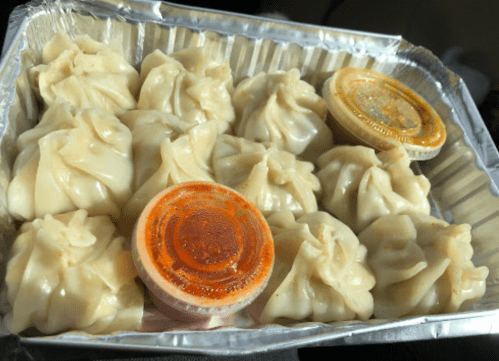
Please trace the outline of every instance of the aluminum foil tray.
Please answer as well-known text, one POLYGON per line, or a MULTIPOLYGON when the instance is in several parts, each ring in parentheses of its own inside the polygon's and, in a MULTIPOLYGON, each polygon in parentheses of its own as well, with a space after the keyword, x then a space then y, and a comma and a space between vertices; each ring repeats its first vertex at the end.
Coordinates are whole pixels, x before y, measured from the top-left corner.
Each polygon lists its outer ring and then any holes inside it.
POLYGON ((370 68, 392 76, 409 86, 430 102, 444 120, 448 130, 448 139, 438 158, 418 164, 421 171, 431 181, 434 213, 450 222, 471 224, 473 228, 474 264, 488 266, 490 271, 486 294, 471 310, 454 314, 413 317, 395 320, 373 320, 368 322, 324 323, 299 323, 288 326, 245 327, 243 322, 202 332, 178 328, 160 332, 131 332, 94 336, 73 332, 47 337, 24 337, 22 341, 29 344, 90 346, 94 347, 219 355, 238 355, 300 347, 353 344, 372 344, 497 333, 499 325, 499 154, 463 81, 444 67, 442 63, 426 49, 414 46, 400 37, 327 28, 180 6, 158 1, 142 0, 48 0, 31 2, 13 11, 5 40, 0 67, 0 197, 1 244, 0 261, 3 276, 14 229, 7 216, 5 194, 13 161, 15 139, 23 131, 33 126, 37 118, 37 104, 28 83, 27 69, 40 62, 42 48, 60 28, 72 35, 87 34, 99 41, 117 39, 123 44, 128 60, 138 68, 142 59, 157 48, 168 54, 186 47, 210 44, 221 50, 232 67, 235 82, 262 71, 298 68, 303 78, 319 89, 326 78, 339 68, 350 66, 370 68))

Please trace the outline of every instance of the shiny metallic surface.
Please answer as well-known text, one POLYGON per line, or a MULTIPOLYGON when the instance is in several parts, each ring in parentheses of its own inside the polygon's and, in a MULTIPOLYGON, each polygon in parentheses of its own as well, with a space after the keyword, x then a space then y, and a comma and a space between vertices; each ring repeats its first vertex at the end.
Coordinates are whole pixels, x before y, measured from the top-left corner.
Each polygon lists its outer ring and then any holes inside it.
POLYGON ((319 91, 323 83, 335 70, 349 66, 369 68, 392 76, 414 90, 431 104, 446 123, 448 134, 447 141, 437 158, 417 164, 431 182, 434 214, 450 222, 471 224, 475 266, 486 265, 490 271, 486 294, 471 310, 454 314, 413 317, 396 320, 371 320, 367 322, 319 323, 299 323, 286 326, 270 325, 256 328, 243 313, 228 320, 213 320, 212 324, 196 328, 161 321, 154 313, 149 316, 158 322, 147 331, 94 336, 73 332, 52 336, 25 337, 23 341, 33 344, 95 346, 104 348, 221 355, 238 355, 307 346, 382 343, 498 333, 499 306, 499 154, 463 81, 443 66, 442 62, 426 49, 414 46, 400 37, 343 30, 179 6, 160 1, 138 0, 55 0, 34 1, 13 11, 5 40, 0 67, 0 217, 1 264, 5 265, 12 237, 13 225, 7 213, 5 192, 15 154, 15 140, 20 133, 34 125, 38 116, 38 106, 29 86, 28 69, 40 61, 43 47, 60 28, 72 35, 87 34, 98 41, 119 40, 130 63, 139 69, 141 60, 157 48, 168 54, 186 47, 205 45, 223 53, 231 65, 235 83, 246 77, 265 71, 299 69, 303 79, 309 82, 319 91))

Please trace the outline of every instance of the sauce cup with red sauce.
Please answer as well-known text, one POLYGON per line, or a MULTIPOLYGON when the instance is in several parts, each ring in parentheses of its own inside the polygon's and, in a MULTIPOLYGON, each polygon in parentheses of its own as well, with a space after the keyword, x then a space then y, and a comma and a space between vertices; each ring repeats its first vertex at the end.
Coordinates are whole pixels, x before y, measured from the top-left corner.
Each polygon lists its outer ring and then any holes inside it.
POLYGON ((168 188, 156 195, 144 209, 135 226, 132 245, 134 259, 140 276, 152 295, 153 300, 158 308, 174 319, 183 320, 201 319, 213 316, 227 316, 244 308, 256 298, 266 285, 272 271, 274 259, 274 251, 272 235, 266 220, 256 206, 236 191, 216 183, 196 181, 183 183, 168 188))

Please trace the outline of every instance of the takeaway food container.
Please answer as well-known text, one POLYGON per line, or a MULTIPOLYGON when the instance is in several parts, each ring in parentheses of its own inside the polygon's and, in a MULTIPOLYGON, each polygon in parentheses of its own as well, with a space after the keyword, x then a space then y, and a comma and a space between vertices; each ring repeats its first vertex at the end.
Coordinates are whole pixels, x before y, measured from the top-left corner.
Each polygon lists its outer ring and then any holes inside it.
POLYGON ((40 61, 42 48, 60 28, 72 35, 87 34, 98 41, 119 40, 130 63, 138 67, 145 56, 157 48, 168 54, 183 48, 210 43, 222 52, 230 63, 236 83, 243 78, 264 71, 299 69, 303 78, 319 90, 325 79, 338 69, 349 66, 369 68, 392 76, 422 95, 435 109, 446 123, 449 138, 439 155, 432 160, 417 163, 416 167, 429 178, 432 185, 431 197, 434 214, 450 222, 472 224, 475 265, 487 265, 490 271, 485 296, 470 310, 453 314, 414 317, 392 320, 377 320, 334 323, 296 323, 288 326, 270 325, 255 328, 242 313, 228 324, 212 324, 203 330, 164 326, 149 332, 127 332, 93 336, 75 332, 69 332, 54 336, 25 337, 23 341, 29 344, 90 346, 103 348, 187 352, 215 355, 236 355, 308 346, 348 344, 368 344, 487 334, 497 332, 499 312, 499 288, 498 283, 499 261, 499 171, 499 155, 463 81, 444 67, 442 63, 426 49, 412 45, 400 37, 335 29, 187 7, 149 0, 49 0, 31 2, 13 11, 4 44, 0 75, 1 104, 0 123, 0 183, 2 266, 6 263, 14 229, 6 214, 5 189, 9 181, 14 155, 14 141, 21 132, 34 124, 38 115, 37 106, 26 75, 29 68, 40 61))

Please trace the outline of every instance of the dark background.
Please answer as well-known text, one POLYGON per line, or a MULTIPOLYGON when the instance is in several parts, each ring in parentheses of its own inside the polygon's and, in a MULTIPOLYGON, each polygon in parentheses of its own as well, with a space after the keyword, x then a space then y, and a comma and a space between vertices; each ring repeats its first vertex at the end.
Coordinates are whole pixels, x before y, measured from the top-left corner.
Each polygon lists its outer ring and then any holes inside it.
MULTIPOLYGON (((473 96, 485 122, 495 140, 499 140, 499 26, 496 20, 499 13, 499 2, 482 0, 471 1, 467 0, 383 0, 379 1, 357 0, 241 1, 232 1, 228 3, 185 0, 187 1, 170 1, 175 3, 254 15, 274 16, 293 21, 364 31, 400 35, 409 42, 429 49, 464 79, 473 96)), ((307 360, 313 357, 331 358, 342 357, 364 357, 372 360, 499 360, 499 334, 450 339, 363 346, 311 347, 269 354, 230 358, 215 358, 221 360, 231 360, 250 361, 266 359, 277 361, 307 360)), ((183 355, 170 355, 129 351, 113 351, 98 349, 58 348, 26 345, 14 336, 0 338, 0 360, 149 360, 202 361, 215 359, 203 356, 183 355)), ((0 4, 0 42, 4 39, 9 15, 14 8, 26 1, 14 0, 0 4)))

